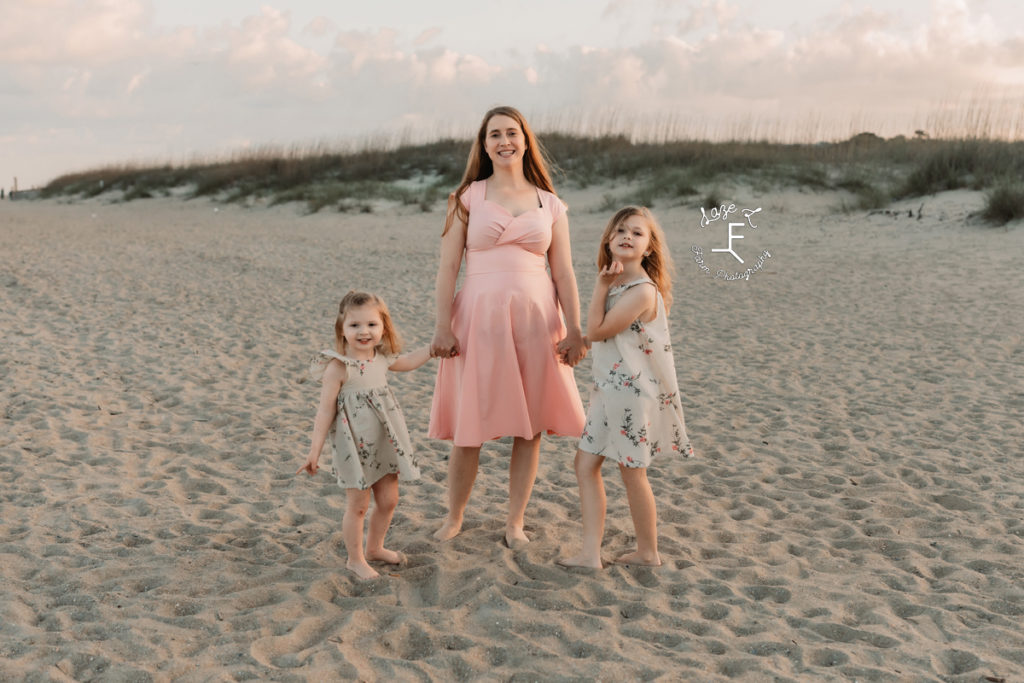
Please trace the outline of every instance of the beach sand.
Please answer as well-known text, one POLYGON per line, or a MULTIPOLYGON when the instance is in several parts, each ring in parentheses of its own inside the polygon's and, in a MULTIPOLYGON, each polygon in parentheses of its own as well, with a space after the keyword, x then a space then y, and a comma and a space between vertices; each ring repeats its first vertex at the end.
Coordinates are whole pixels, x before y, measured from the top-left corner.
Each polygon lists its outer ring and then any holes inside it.
MULTIPOLYGON (((719 280, 698 270, 690 247, 725 247, 723 225, 700 229, 698 208, 656 206, 678 266, 671 326, 694 460, 662 458, 649 471, 659 508, 662 567, 564 571, 553 561, 579 547, 579 513, 571 438, 546 438, 527 520, 530 547, 517 553, 502 545, 509 441, 487 443, 463 533, 445 545, 430 538, 445 513, 446 444, 425 437, 435 365, 393 377, 425 476, 406 485, 387 542, 411 561, 362 584, 345 570, 340 525, 345 497, 325 470, 314 479, 293 476, 307 450, 319 389, 306 373, 313 352, 330 346, 336 303, 349 288, 373 289, 385 297, 408 344, 429 342, 441 215, 380 205, 373 214, 303 214, 298 206, 247 207, 166 198, 132 202, 0 202, 0 679, 66 681, 403 680, 775 680, 942 681, 1024 680, 1024 380, 1023 227, 991 228, 970 217, 984 202, 980 192, 952 192, 908 203, 896 215, 836 212, 841 197, 791 191, 761 194, 738 188, 732 201, 762 211, 737 248, 750 259, 765 248, 772 254, 748 282, 719 280)), ((596 190, 568 193, 576 270, 584 306, 590 300, 596 242, 608 216, 596 190)), ((605 557, 609 560, 631 547, 632 526, 618 473, 605 466, 609 502, 605 557)), ((585 401, 591 365, 585 360, 576 374, 585 401)))

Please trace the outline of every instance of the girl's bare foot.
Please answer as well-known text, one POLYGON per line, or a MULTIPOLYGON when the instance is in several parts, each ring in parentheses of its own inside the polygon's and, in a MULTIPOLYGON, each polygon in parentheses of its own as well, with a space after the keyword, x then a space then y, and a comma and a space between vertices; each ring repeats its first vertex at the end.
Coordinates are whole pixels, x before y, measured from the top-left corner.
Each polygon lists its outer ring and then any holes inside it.
POLYGON ((376 550, 367 550, 366 555, 367 561, 378 561, 394 565, 404 566, 408 564, 408 559, 404 553, 383 548, 376 550))
POLYGON ((646 566, 661 566, 662 562, 658 554, 648 555, 641 554, 638 550, 633 552, 625 554, 615 560, 615 564, 624 564, 646 566))
POLYGON ((576 567, 599 569, 604 569, 600 557, 596 558, 582 554, 566 558, 560 558, 555 561, 560 566, 569 568, 576 567))
POLYGON ((379 578, 379 573, 377 572, 364 561, 363 563, 347 562, 346 567, 356 575, 361 580, 370 580, 379 578))
POLYGON ((518 526, 507 526, 504 539, 506 546, 515 551, 523 550, 530 542, 522 527, 518 526))
POLYGON ((434 539, 441 541, 446 541, 452 539, 461 532, 462 520, 454 520, 450 517, 448 517, 440 528, 434 534, 434 539))

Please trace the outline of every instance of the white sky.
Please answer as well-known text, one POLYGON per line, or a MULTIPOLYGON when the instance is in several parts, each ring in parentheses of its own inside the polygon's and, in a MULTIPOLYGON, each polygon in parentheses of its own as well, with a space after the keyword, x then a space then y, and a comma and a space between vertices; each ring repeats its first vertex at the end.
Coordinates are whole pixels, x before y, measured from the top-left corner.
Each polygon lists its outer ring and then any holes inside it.
POLYGON ((0 0, 0 186, 10 187, 16 175, 22 188, 42 184, 62 173, 116 162, 184 160, 269 144, 305 146, 356 140, 431 139, 443 134, 465 135, 489 106, 510 103, 524 111, 536 127, 590 132, 626 128, 639 135, 678 134, 700 137, 772 137, 785 140, 836 139, 867 129, 883 135, 910 134, 918 127, 933 133, 965 123, 979 100, 994 133, 1024 137, 1024 4, 1016 0, 785 0, 777 2, 746 0, 441 0, 430 2, 307 0, 0 0))

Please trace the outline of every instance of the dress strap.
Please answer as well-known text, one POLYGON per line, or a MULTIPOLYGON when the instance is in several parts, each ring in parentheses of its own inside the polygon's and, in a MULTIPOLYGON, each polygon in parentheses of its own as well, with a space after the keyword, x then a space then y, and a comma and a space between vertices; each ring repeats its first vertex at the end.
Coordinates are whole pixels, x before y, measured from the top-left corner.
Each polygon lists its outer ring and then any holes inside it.
POLYGON ((472 205, 481 206, 483 201, 485 200, 486 190, 486 180, 477 180, 472 183, 470 187, 471 195, 471 201, 472 205))
MULTIPOLYGON (((485 200, 487 179, 475 181, 471 184, 471 188, 478 190, 477 191, 477 197, 472 197, 473 201, 483 202, 485 200)), ((543 197, 545 193, 541 188, 534 186, 535 193, 538 204, 537 208, 545 208, 543 197)))
POLYGON ((647 276, 643 276, 632 281, 617 285, 609 290, 609 294, 618 294, 627 290, 637 285, 647 283, 654 285, 657 291, 657 287, 653 281, 647 276))
POLYGON ((338 360, 347 366, 356 367, 360 367, 360 361, 355 360, 331 350, 322 350, 311 359, 309 367, 310 376, 316 381, 322 381, 324 373, 327 367, 332 360, 338 360))

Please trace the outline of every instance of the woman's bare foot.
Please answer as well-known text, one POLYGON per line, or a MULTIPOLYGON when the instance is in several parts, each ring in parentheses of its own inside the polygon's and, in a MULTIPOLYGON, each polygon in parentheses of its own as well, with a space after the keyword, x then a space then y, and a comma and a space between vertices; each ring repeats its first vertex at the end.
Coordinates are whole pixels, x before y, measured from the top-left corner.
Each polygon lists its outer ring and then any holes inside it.
POLYGON ((403 566, 408 565, 408 559, 404 553, 383 548, 379 550, 367 550, 366 555, 367 561, 377 561, 389 564, 403 566))
POLYGON ((346 563, 346 567, 356 575, 361 580, 370 580, 379 578, 379 573, 377 572, 365 562, 360 563, 352 562, 351 561, 346 563))
POLYGON ((461 532, 462 520, 454 520, 450 517, 447 517, 443 525, 434 533, 434 539, 441 541, 446 541, 452 539, 461 532))
POLYGON ((637 551, 625 554, 619 557, 615 561, 616 564, 624 564, 646 566, 661 566, 662 562, 658 554, 648 555, 643 555, 637 551))
POLYGON ((596 558, 582 554, 566 558, 560 558, 556 560, 556 564, 563 567, 570 568, 577 567, 599 569, 604 569, 600 557, 596 558))

